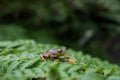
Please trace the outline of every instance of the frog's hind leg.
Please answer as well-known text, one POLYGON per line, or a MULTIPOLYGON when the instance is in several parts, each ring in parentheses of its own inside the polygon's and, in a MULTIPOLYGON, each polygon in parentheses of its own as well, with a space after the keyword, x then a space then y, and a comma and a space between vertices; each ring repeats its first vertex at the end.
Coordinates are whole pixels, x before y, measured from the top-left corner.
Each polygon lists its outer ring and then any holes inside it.
POLYGON ((41 54, 40 57, 43 61, 46 61, 45 56, 44 58, 43 54, 41 54))

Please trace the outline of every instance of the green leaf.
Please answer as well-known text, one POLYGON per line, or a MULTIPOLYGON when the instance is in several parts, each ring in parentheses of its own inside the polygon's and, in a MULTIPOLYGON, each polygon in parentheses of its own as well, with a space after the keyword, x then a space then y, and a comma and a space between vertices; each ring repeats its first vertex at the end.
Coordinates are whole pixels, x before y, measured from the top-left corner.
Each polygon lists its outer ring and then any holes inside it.
POLYGON ((105 80, 120 80, 120 76, 110 76, 110 77, 105 80))
POLYGON ((81 80, 105 80, 104 76, 98 74, 93 72, 90 72, 88 73, 84 75, 83 75, 81 80))

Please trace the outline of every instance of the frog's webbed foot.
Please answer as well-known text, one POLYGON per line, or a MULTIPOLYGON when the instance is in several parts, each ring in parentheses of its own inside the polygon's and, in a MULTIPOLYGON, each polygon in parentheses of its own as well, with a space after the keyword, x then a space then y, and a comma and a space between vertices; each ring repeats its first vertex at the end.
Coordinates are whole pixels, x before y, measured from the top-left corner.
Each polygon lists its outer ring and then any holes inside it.
POLYGON ((75 64, 77 61, 78 60, 72 59, 67 59, 68 62, 75 64))

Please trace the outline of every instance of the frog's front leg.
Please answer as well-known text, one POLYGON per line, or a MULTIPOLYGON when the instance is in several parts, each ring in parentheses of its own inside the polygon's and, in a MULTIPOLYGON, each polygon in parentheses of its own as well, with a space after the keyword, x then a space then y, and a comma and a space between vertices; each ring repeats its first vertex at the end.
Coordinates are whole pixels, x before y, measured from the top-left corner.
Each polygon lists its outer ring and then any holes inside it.
POLYGON ((72 59, 66 54, 64 54, 64 56, 67 60, 69 62, 75 64, 77 61, 78 60, 72 59))
POLYGON ((66 54, 64 54, 64 56, 66 59, 70 59, 70 57, 66 54))

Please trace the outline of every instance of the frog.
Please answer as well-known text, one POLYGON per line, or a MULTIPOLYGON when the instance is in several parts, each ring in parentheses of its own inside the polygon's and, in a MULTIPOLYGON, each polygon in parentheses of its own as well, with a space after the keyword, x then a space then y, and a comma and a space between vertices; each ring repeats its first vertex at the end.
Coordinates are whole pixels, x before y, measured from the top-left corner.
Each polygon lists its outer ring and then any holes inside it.
POLYGON ((71 62, 69 63, 74 63, 74 64, 78 61, 74 59, 71 59, 67 54, 67 49, 68 48, 64 47, 60 49, 54 49, 52 48, 47 50, 42 54, 40 54, 40 57, 42 61, 46 61, 48 57, 49 58, 53 60, 54 60, 62 56, 63 57, 67 60, 65 61, 71 62))

